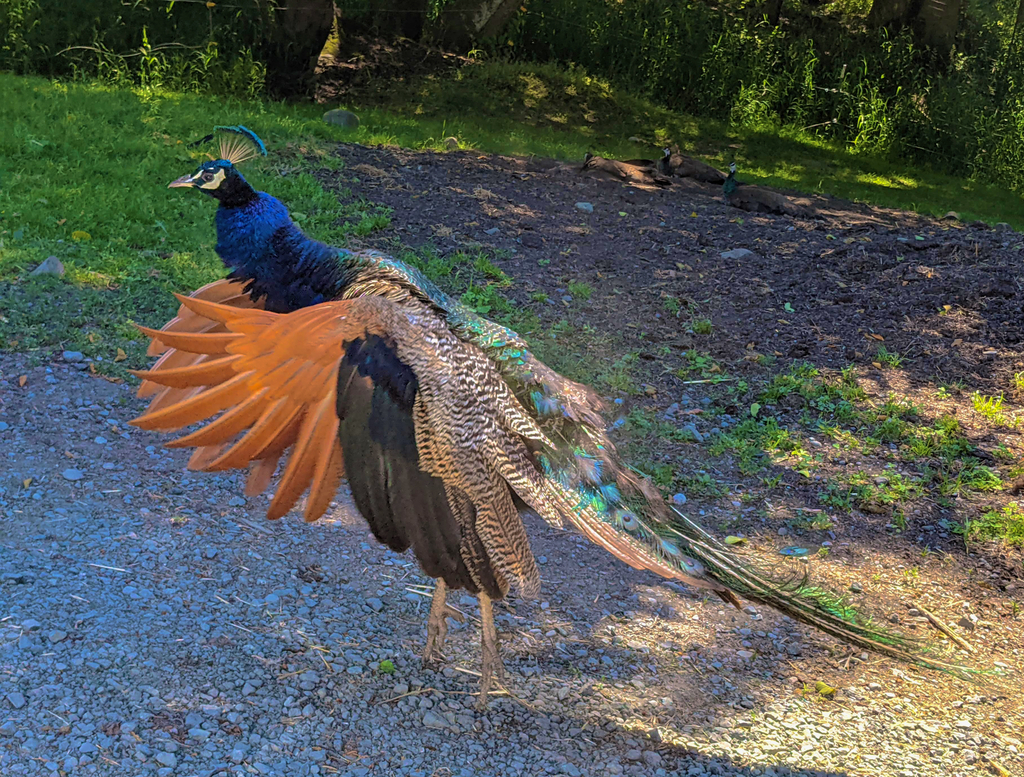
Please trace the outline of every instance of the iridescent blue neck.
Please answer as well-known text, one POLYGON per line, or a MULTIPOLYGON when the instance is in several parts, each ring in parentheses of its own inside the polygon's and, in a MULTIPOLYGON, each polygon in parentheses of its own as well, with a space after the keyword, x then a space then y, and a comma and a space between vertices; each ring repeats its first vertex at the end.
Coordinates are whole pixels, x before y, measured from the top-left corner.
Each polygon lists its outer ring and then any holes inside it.
POLYGON ((220 207, 216 213, 217 241, 216 251, 230 272, 230 277, 251 282, 250 294, 257 299, 263 299, 267 309, 277 312, 289 312, 337 297, 341 292, 344 251, 307 238, 294 223, 285 206, 275 198, 259 191, 253 200, 240 207, 220 207))

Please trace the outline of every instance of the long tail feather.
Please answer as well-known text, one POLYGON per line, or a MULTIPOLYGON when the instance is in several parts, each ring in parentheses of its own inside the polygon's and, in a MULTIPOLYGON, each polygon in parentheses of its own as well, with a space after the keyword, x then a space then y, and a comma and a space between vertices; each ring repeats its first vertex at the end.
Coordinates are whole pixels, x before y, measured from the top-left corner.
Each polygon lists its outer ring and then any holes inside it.
POLYGON ((712 536, 672 507, 671 529, 681 550, 701 563, 710 576, 744 598, 766 605, 800 622, 813 627, 851 645, 914 665, 971 679, 980 675, 979 671, 931 657, 932 651, 924 641, 904 634, 899 634, 873 622, 843 597, 829 590, 810 584, 807 575, 783 577, 771 572, 749 559, 744 559, 735 551, 712 536))

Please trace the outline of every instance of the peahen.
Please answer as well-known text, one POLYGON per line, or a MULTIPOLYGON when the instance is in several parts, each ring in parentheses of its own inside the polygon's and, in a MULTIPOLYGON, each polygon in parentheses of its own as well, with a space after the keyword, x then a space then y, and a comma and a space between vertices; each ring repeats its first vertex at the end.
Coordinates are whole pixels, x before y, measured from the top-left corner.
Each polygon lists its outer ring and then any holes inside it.
MULTIPOLYGON (((482 621, 481 704, 501 667, 491 605, 514 585, 525 597, 536 597, 541 582, 520 514, 532 509, 554 527, 567 523, 630 566, 713 591, 738 607, 738 596, 762 603, 855 646, 931 669, 959 672, 959 668, 928 657, 923 646, 871 624, 840 598, 800 580, 781 580, 745 559, 666 504, 655 487, 620 460, 607 435, 601 400, 588 388, 564 378, 539 362, 519 335, 480 316, 445 294, 413 268, 380 253, 344 251, 309 239, 294 225, 284 204, 247 184, 234 163, 262 149, 254 140, 224 147, 220 157, 170 185, 196 188, 218 200, 216 249, 231 275, 181 300, 179 315, 159 331, 144 329, 161 359, 141 376, 140 396, 153 396, 149 409, 132 423, 146 430, 170 431, 208 422, 167 445, 196 448, 188 466, 203 472, 251 467, 246 493, 265 491, 281 458, 290 450, 267 514, 273 520, 288 513, 307 489, 304 518, 313 522, 325 512, 343 477, 348 479, 355 505, 379 541, 399 552, 411 548, 424 571, 438 581, 428 620, 424 659, 431 660, 444 643, 447 588, 464 589, 479 596, 482 621)), ((222 130, 230 140, 249 136, 247 129, 222 130)))
POLYGON ((652 160, 638 160, 620 161, 597 156, 587 152, 579 173, 627 184, 647 187, 651 186, 666 187, 671 186, 670 179, 660 174, 652 160))
POLYGON ((726 203, 737 208, 756 213, 769 213, 802 217, 810 216, 813 211, 809 208, 794 202, 781 193, 766 188, 740 183, 736 177, 737 167, 735 162, 732 162, 723 184, 723 196, 726 203))
POLYGON ((683 154, 675 147, 665 147, 663 151, 663 157, 658 160, 658 169, 663 175, 694 179, 702 182, 716 184, 724 184, 726 176, 717 169, 698 159, 683 154))

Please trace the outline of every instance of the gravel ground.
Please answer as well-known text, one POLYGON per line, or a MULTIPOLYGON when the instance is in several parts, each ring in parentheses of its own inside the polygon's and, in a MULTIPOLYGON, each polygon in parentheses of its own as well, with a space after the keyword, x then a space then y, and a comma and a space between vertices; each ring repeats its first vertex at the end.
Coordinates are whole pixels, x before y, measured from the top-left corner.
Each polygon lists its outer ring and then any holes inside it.
POLYGON ((429 584, 410 559, 380 548, 341 493, 328 519, 309 526, 293 515, 275 524, 262 521, 263 500, 243 500, 235 476, 193 476, 184 472, 185 453, 164 453, 153 437, 124 425, 141 407, 127 386, 111 384, 61 360, 32 367, 23 356, 0 355, 0 437, 5 464, 0 493, 0 774, 207 775, 222 774, 341 775, 814 775, 837 774, 960 775, 1021 769, 1021 717, 999 696, 943 678, 902 671, 888 661, 833 658, 818 637, 770 613, 727 611, 683 588, 628 569, 573 535, 530 525, 546 588, 540 605, 513 601, 498 607, 511 695, 496 697, 485 714, 473 709, 478 649, 474 599, 452 599, 471 618, 468 626, 452 628, 445 669, 431 672, 419 663, 429 584), (834 700, 797 692, 816 678, 840 688, 834 700), (940 679, 942 703, 928 704, 940 679))

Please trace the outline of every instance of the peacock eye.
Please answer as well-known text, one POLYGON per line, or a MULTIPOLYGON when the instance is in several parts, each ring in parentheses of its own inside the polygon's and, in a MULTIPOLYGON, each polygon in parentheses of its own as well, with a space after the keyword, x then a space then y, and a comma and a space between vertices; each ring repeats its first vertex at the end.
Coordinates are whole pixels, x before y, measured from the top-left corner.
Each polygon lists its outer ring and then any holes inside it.
POLYGON ((206 182, 210 182, 214 179, 214 175, 210 172, 207 171, 202 174, 202 180, 206 182))

